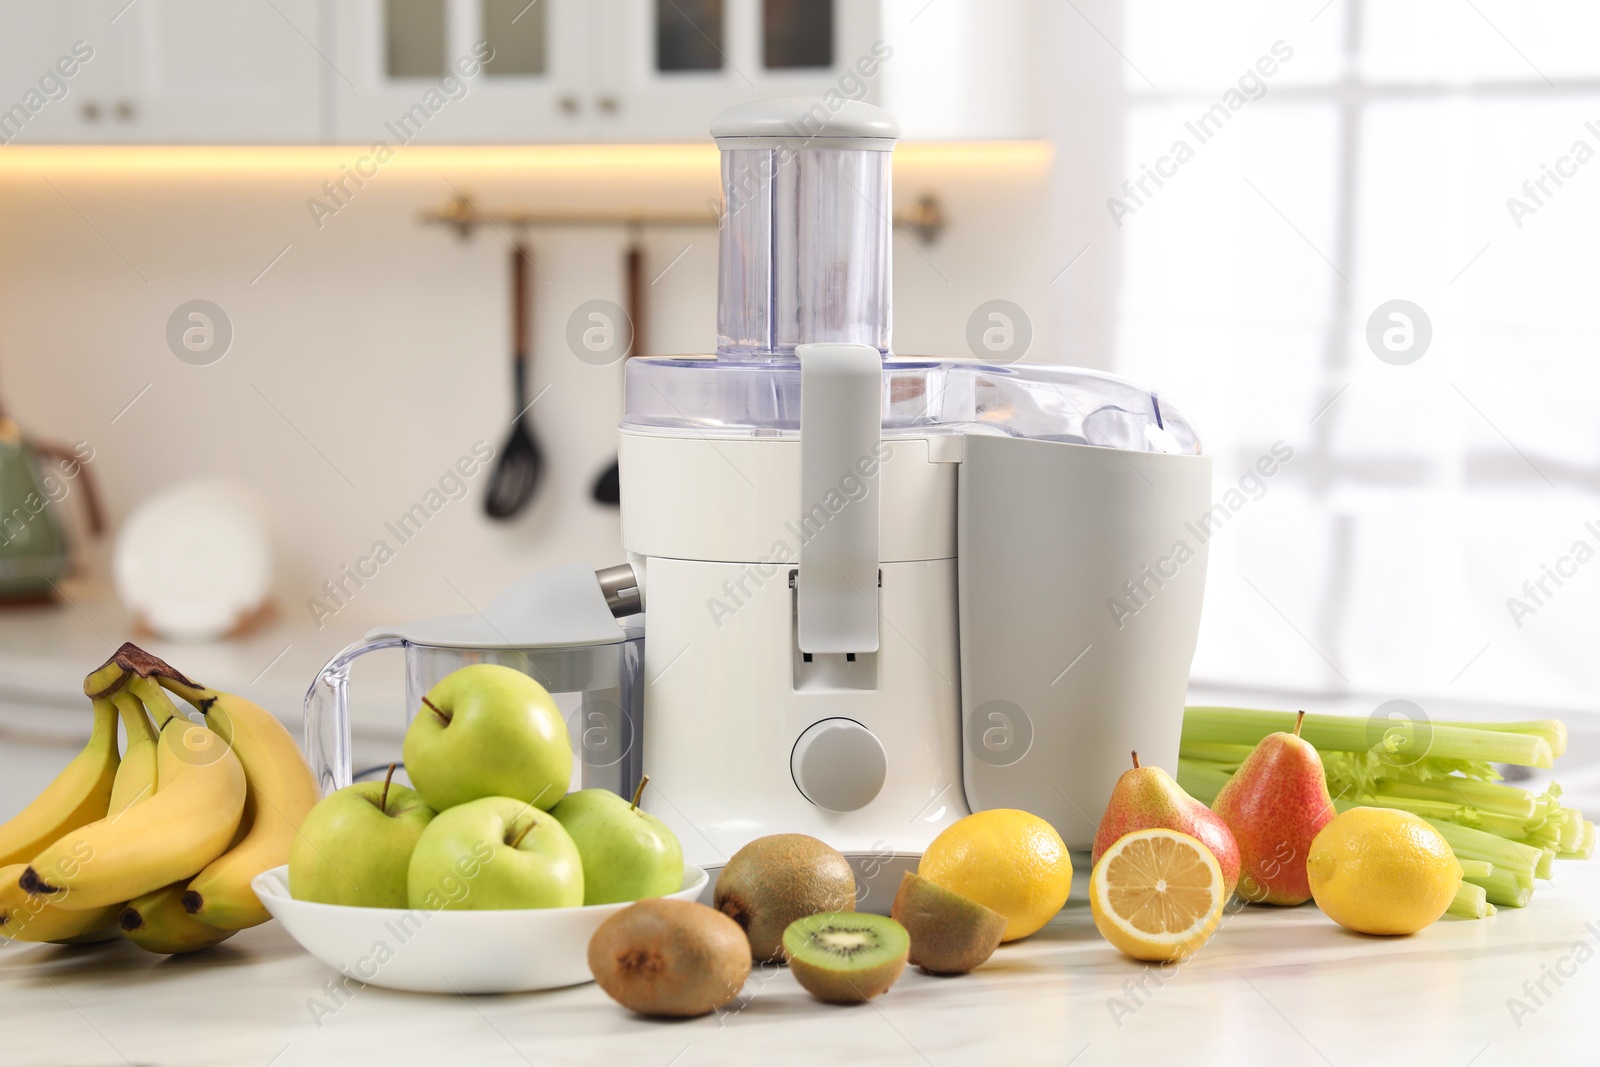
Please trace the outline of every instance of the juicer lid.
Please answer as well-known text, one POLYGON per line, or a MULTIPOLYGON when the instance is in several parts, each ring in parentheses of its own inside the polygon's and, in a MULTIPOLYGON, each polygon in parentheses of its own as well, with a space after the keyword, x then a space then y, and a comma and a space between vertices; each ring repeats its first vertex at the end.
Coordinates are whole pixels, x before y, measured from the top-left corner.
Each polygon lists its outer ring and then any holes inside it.
POLYGON ((872 151, 892 151, 900 133, 898 123, 889 112, 867 103, 836 96, 830 97, 784 97, 747 102, 725 110, 712 119, 710 133, 721 149, 760 148, 838 148, 872 151))
POLYGON ((418 645, 481 649, 533 649, 608 645, 622 642, 628 636, 611 611, 592 566, 579 562, 540 571, 522 578, 499 595, 480 613, 419 620, 396 627, 382 627, 368 632, 367 639, 394 637, 418 645))

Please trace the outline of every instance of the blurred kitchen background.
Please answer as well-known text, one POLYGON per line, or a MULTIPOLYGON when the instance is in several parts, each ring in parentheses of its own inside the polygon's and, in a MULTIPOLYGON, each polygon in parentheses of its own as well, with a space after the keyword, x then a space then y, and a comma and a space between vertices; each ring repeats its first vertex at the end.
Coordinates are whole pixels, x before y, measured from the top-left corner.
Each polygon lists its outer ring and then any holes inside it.
MULTIPOLYGON (((523 573, 565 561, 620 562, 618 513, 590 496, 615 451, 622 365, 579 358, 572 329, 591 300, 627 305, 626 251, 642 250, 643 355, 714 349, 718 174, 708 121, 729 104, 772 95, 860 97, 896 112, 905 137, 896 154, 895 349, 963 357, 1000 299, 1029 343, 1023 359, 1105 368, 1161 389, 1201 430, 1228 515, 1213 544, 1194 696, 1364 712, 1393 697, 1415 700, 1435 716, 1570 714, 1595 708, 1600 546, 1596 227, 1600 220, 1600 9, 1578 2, 1327 0, 1215 3, 1127 0, 3 0, 0 25, 0 402, 26 439, 87 447, 110 527, 99 542, 87 536, 79 480, 52 509, 72 537, 73 564, 41 605, 0 609, 0 703, 67 706, 82 675, 134 631, 112 580, 112 547, 142 500, 194 477, 226 477, 255 494, 271 541, 271 614, 244 619, 240 636, 199 644, 152 643, 216 686, 249 690, 292 722, 318 665, 374 624, 474 610, 523 573), (484 515, 488 469, 456 482, 448 472, 481 441, 499 450, 512 423, 509 248, 519 238, 530 247, 531 423, 547 462, 536 498, 509 523, 484 515), (382 539, 395 550, 362 585, 326 593, 382 539), (385 527, 422 502, 429 518, 403 545, 385 527), (1251 473, 1279 442, 1293 453, 1269 478, 1251 473), (214 331, 184 350, 169 322, 214 331), (594 218, 516 227, 513 214, 594 218), (432 211, 475 223, 468 231, 423 219, 432 211)), ((358 668, 358 724, 398 731, 397 665, 358 668)), ((155 505, 146 541, 192 521, 186 508, 155 505)))

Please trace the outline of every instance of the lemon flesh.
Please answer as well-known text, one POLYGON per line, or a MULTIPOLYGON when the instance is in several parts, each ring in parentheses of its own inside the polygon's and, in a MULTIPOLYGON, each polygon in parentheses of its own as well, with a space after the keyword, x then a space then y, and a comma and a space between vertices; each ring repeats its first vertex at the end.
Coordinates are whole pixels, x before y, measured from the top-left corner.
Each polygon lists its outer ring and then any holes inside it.
POLYGON ((1136 959, 1151 961, 1185 960, 1207 941, 1219 924, 1226 896, 1221 868, 1207 846, 1191 836, 1167 829, 1147 829, 1123 836, 1106 851, 1092 871, 1090 881, 1091 912, 1098 930, 1114 946, 1136 959))

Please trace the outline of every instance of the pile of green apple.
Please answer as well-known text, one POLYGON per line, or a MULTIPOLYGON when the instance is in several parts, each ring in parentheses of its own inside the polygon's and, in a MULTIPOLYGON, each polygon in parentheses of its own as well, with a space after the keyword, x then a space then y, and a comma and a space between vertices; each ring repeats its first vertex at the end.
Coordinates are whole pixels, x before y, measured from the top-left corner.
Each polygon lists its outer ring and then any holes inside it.
POLYGON ((290 893, 297 900, 349 906, 441 910, 494 910, 611 904, 667 895, 682 888, 682 847, 669 827, 638 807, 638 790, 630 801, 603 788, 569 792, 573 759, 568 732, 554 700, 536 680, 503 665, 475 664, 450 673, 427 694, 404 739, 403 758, 414 789, 393 782, 394 765, 383 782, 361 782, 327 795, 307 816, 292 847, 289 866, 290 893))

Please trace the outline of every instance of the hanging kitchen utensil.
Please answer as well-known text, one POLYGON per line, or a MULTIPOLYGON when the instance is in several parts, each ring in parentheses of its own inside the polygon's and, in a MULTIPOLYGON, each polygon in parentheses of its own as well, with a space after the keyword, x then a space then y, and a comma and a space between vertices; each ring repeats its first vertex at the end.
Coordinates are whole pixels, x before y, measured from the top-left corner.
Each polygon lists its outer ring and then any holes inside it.
POLYGON ((503 445, 485 497, 485 510, 491 518, 504 521, 512 518, 524 508, 535 494, 542 477, 544 462, 542 451, 529 426, 528 413, 531 406, 527 396, 530 374, 529 313, 526 277, 529 262, 528 249, 521 241, 513 244, 511 300, 512 305, 515 415, 511 431, 503 445))
MULTIPOLYGON (((623 359, 644 353, 644 308, 643 251, 641 242, 636 238, 627 250, 625 261, 627 300, 627 313, 631 321, 632 347, 623 359)), ((592 499, 603 505, 620 506, 620 469, 618 461, 614 460, 596 479, 592 489, 592 499)))
POLYGON ((97 538, 104 530, 103 509, 86 465, 94 453, 85 444, 73 449, 25 438, 15 422, 0 412, 0 602, 34 602, 52 597, 55 582, 69 572, 71 565, 71 544, 56 507, 71 494, 75 484, 81 484, 89 534, 97 538), (47 467, 41 462, 47 458, 52 463, 47 467))

